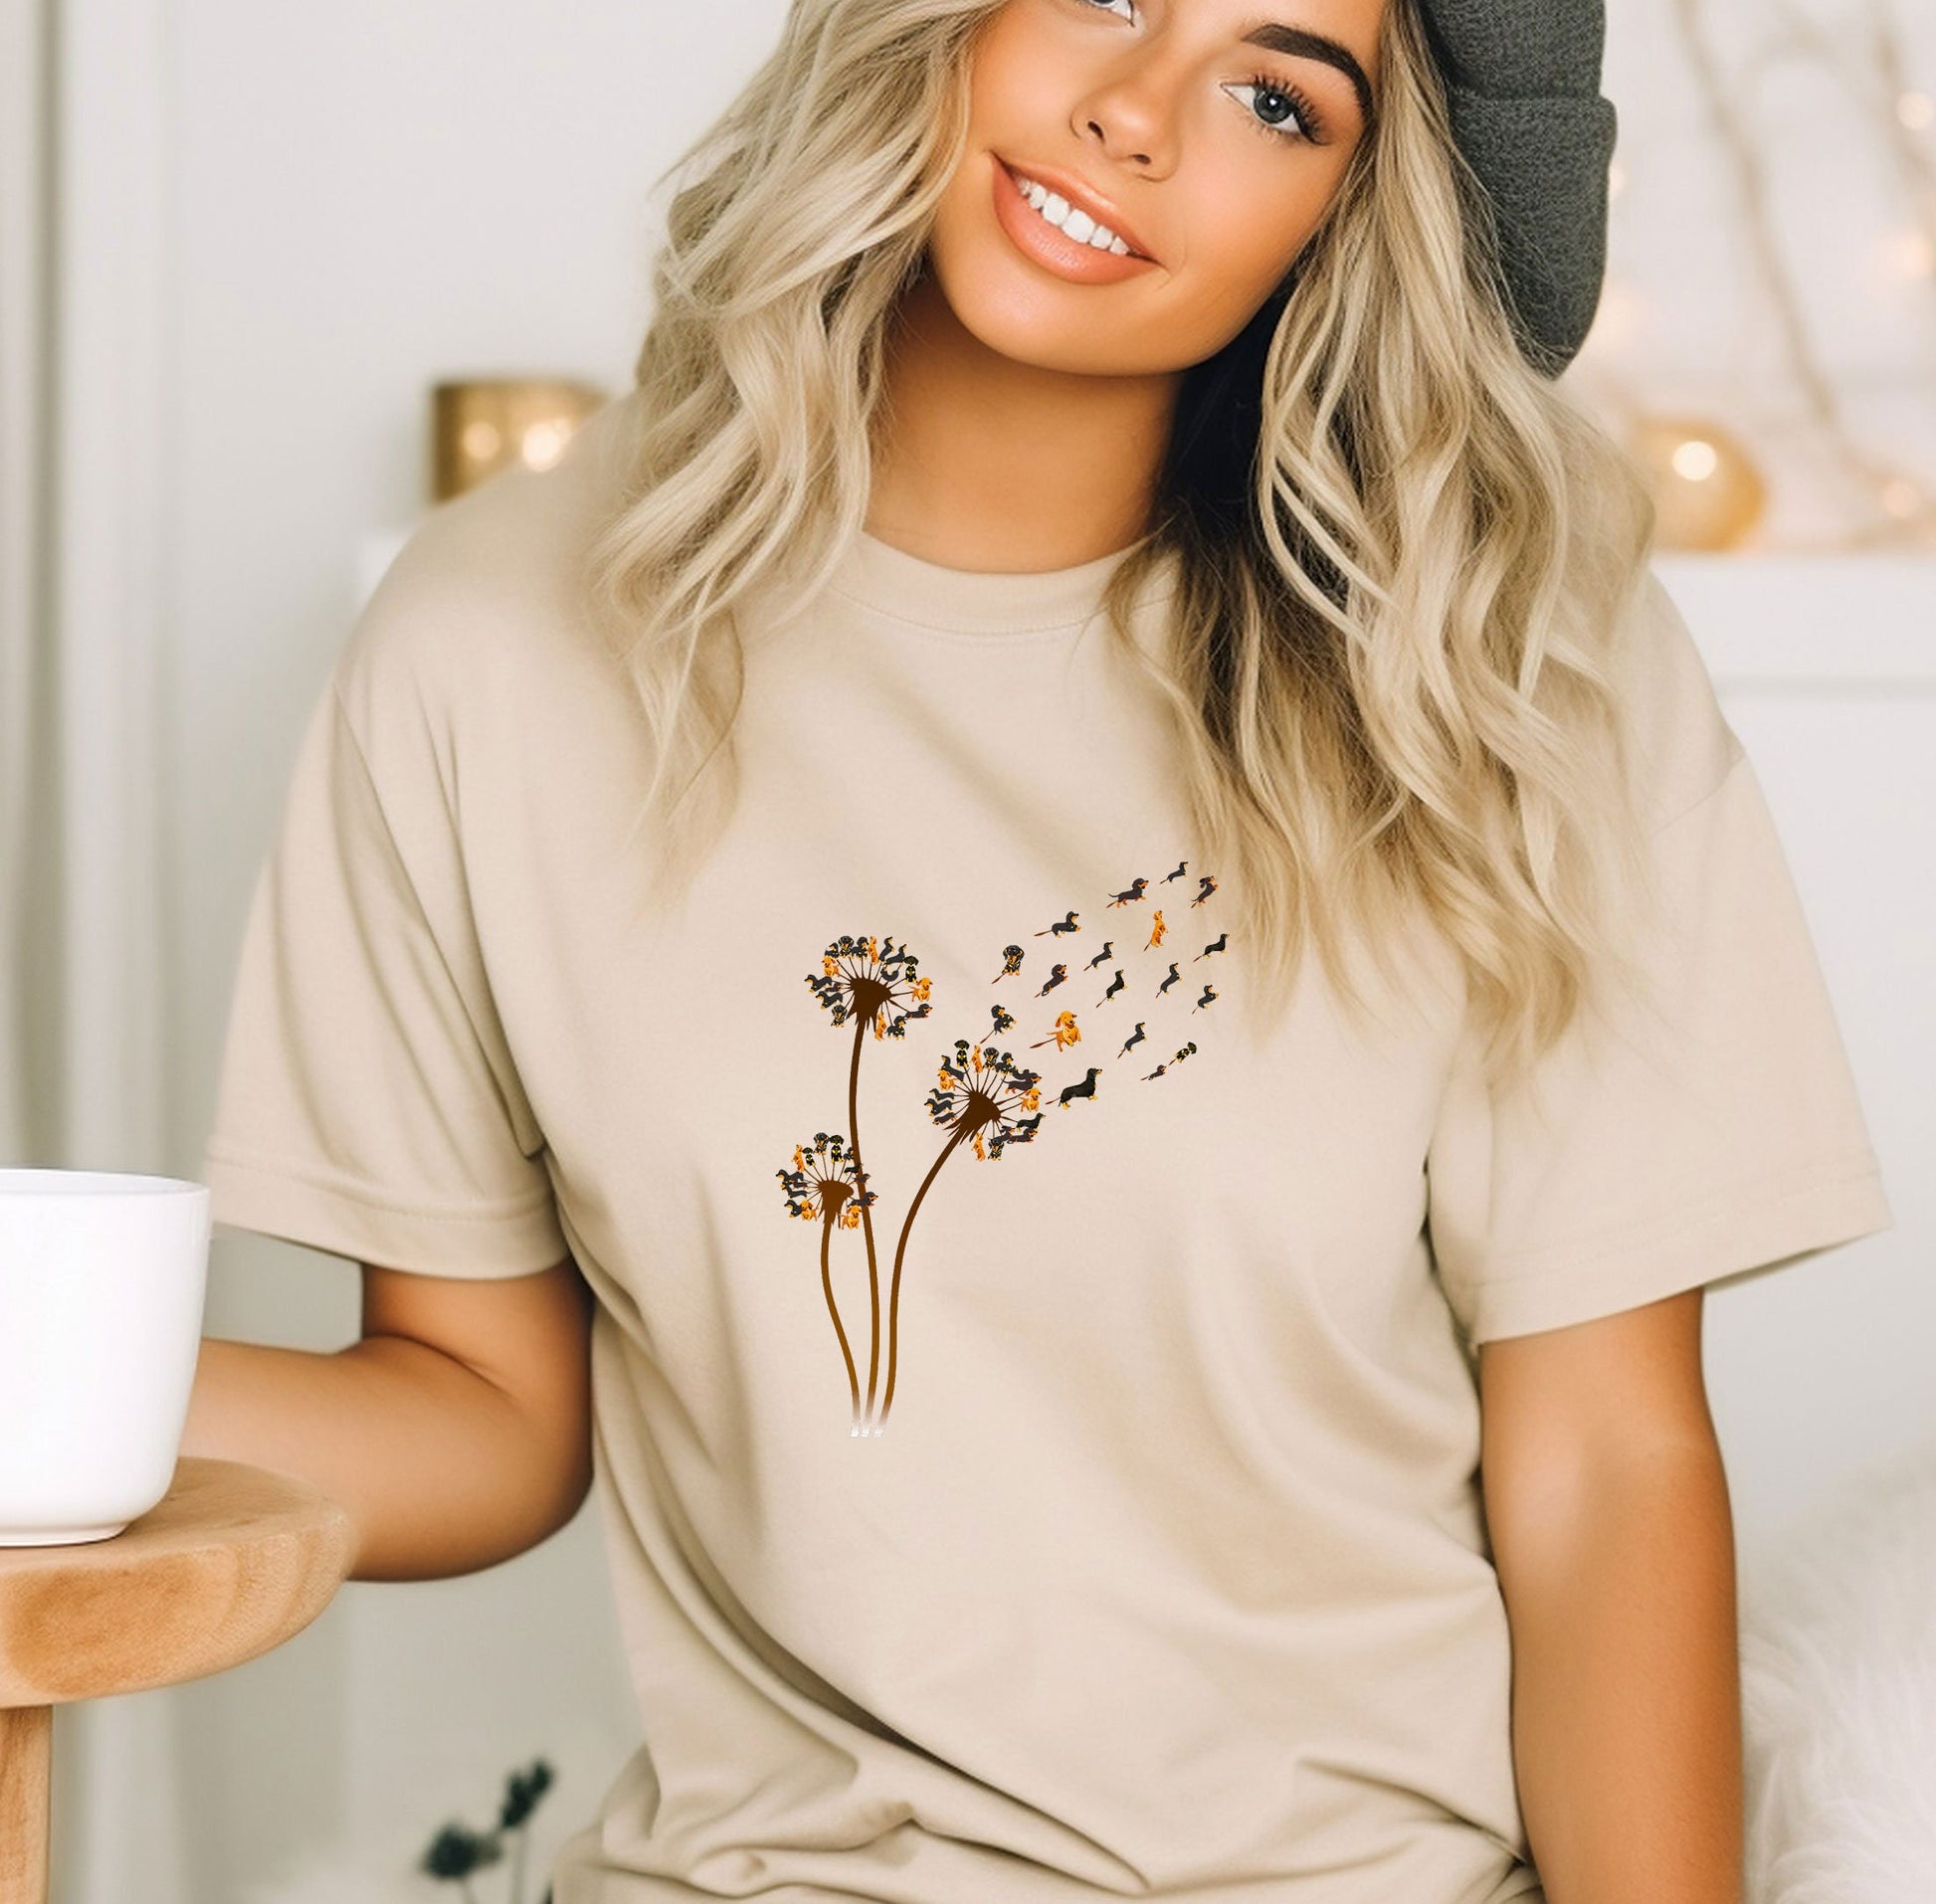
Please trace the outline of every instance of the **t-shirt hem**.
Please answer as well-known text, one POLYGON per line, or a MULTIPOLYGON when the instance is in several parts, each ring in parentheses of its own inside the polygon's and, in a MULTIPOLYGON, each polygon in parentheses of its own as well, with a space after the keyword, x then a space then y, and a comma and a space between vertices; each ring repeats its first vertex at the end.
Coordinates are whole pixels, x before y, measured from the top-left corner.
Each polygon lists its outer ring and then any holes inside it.
POLYGON ((211 1221, 222 1226, 273 1236, 359 1261, 431 1274, 477 1278, 516 1276, 548 1268, 570 1254, 548 1187, 509 1203, 435 1210, 397 1205, 376 1189, 357 1187, 310 1167, 246 1155, 212 1145, 205 1151, 200 1180, 211 1190, 211 1221))
POLYGON ((1471 1295, 1471 1342, 1556 1328, 1648 1303, 1694 1287, 1742 1280, 1806 1254, 1890 1229, 1894 1221, 1872 1150, 1805 1172, 1785 1171, 1758 1178, 1714 1200, 1690 1220, 1684 1211, 1633 1228, 1614 1248, 1588 1241, 1581 1249, 1549 1249, 1525 1266, 1479 1281, 1471 1295))

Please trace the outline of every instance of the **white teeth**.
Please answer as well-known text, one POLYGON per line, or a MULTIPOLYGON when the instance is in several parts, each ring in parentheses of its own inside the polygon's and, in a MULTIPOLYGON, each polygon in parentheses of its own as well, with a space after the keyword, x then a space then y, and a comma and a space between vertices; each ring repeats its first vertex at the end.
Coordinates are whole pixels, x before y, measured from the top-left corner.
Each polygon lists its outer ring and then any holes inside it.
POLYGON ((1072 208, 1066 199, 1034 181, 1019 180, 1024 196, 1046 221, 1061 230, 1073 241, 1120 256, 1128 255, 1130 249, 1123 239, 1095 221, 1087 212, 1072 208))

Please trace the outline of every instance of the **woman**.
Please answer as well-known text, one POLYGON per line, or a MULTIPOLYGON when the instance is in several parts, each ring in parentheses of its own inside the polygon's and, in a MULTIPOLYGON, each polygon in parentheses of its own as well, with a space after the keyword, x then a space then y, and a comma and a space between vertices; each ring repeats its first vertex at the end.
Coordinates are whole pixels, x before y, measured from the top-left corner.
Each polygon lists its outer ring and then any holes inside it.
POLYGON ((206 1175, 218 1218, 361 1260, 365 1339, 335 1359, 209 1345, 185 1445, 311 1473, 353 1510, 359 1579, 467 1572, 544 1539, 597 1483, 645 1742, 553 1866, 557 1904, 737 1895, 1001 1904, 1126 1895, 1360 1904, 1736 1898, 1741 1786, 1729 1506, 1700 1377, 1701 1290, 1886 1227, 1890 1215, 1810 940, 1759 787, 1680 620, 1646 566, 1651 515, 1628 465, 1556 387, 1598 292, 1611 107, 1598 97, 1599 9, 1409 0, 798 0, 779 48, 697 151, 674 199, 638 380, 547 476, 506 476, 435 515, 385 578, 312 721, 247 933, 206 1175))

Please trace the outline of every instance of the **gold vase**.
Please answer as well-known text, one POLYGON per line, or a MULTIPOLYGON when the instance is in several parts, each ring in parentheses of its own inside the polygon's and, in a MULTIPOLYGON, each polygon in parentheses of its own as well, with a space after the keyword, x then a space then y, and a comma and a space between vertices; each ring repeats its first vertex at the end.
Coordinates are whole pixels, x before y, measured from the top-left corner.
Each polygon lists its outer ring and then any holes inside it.
POLYGON ((442 503, 512 465, 543 471, 556 462, 573 433, 607 401, 606 393, 595 385, 570 379, 498 378, 442 381, 433 386, 433 499, 442 503))

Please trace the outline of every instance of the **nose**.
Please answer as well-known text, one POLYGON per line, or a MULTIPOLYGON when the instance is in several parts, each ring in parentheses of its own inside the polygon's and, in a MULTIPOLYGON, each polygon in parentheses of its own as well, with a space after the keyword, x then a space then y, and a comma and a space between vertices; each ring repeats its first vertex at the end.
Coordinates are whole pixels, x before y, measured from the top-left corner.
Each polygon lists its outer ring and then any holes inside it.
POLYGON ((1110 159, 1147 173, 1168 159, 1174 108, 1165 92, 1172 84, 1164 73, 1162 61, 1139 49, 1138 55, 1120 64, 1109 79, 1091 88, 1076 107, 1075 122, 1084 139, 1096 143, 1110 159))
MULTIPOLYGON (((1092 117, 1086 121, 1086 128, 1107 151, 1110 146, 1110 136, 1096 119, 1092 117)), ((1147 167, 1153 162, 1147 152, 1129 151, 1121 154, 1124 159, 1141 167, 1147 167)))

